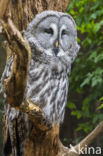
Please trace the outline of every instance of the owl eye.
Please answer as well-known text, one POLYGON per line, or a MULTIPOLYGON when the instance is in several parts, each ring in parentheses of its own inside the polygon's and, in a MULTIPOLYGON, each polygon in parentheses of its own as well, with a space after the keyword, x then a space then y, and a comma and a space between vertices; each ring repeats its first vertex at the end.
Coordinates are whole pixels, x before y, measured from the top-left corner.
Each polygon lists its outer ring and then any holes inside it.
POLYGON ((66 30, 62 30, 62 35, 68 34, 66 32, 66 30))
POLYGON ((49 28, 44 30, 45 33, 53 35, 53 31, 52 28, 49 28))

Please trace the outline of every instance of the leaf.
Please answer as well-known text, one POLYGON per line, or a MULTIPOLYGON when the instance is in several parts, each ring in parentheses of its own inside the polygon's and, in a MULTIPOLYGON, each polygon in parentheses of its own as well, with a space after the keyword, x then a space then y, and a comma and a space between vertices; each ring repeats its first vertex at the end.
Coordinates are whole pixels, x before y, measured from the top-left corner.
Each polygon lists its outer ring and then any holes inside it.
POLYGON ((77 129, 76 130, 78 131, 83 130, 85 130, 83 131, 87 133, 93 129, 93 125, 90 123, 88 122, 84 122, 86 123, 81 123, 79 124, 77 129))
POLYGON ((103 20, 99 21, 101 22, 95 24, 94 28, 93 28, 95 33, 98 32, 103 24, 103 20))
POLYGON ((69 109, 76 109, 76 105, 72 102, 69 102, 67 105, 69 109))
POLYGON ((97 106, 97 110, 99 110, 103 108, 103 104, 101 104, 98 108, 97 106))
POLYGON ((99 100, 100 102, 103 101, 103 97, 102 96, 99 100))
POLYGON ((102 82, 102 78, 98 76, 96 76, 92 78, 92 82, 91 86, 94 87, 97 85, 101 84, 102 82))
POLYGON ((84 87, 84 86, 89 84, 90 80, 90 78, 88 77, 85 79, 84 80, 80 85, 80 87, 84 87))
POLYGON ((94 62, 96 63, 102 60, 103 60, 103 53, 101 54, 100 54, 94 58, 94 62))
POLYGON ((78 117, 76 118, 79 119, 82 117, 82 112, 78 110, 74 111, 73 112, 72 110, 71 115, 78 117))
POLYGON ((88 59, 91 60, 96 58, 97 56, 97 51, 95 50, 96 51, 91 51, 93 52, 89 55, 88 59))
POLYGON ((103 120, 103 114, 96 114, 95 116, 94 114, 93 123, 94 124, 103 120))

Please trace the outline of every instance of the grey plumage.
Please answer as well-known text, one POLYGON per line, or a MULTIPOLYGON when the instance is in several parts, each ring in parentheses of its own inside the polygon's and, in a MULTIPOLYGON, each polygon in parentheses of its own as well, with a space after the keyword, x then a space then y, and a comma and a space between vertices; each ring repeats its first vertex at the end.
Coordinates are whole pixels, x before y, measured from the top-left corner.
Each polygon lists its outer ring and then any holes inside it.
MULTIPOLYGON (((28 26, 25 32, 25 36, 30 44, 31 50, 31 61, 28 78, 27 86, 25 96, 31 99, 34 103, 38 103, 45 115, 46 120, 54 124, 59 124, 64 120, 65 107, 67 99, 68 91, 68 74, 70 73, 71 65, 76 56, 79 49, 77 42, 77 34, 75 22, 71 16, 67 14, 55 11, 46 11, 37 15, 33 20, 28 26)), ((9 131, 10 137, 12 134, 12 130, 9 124, 10 123, 11 125, 13 120, 17 120, 20 118, 23 123, 22 123, 29 133, 29 122, 27 115, 21 113, 13 108, 10 108, 9 104, 7 104, 6 109, 6 118, 8 122, 7 125, 7 132, 9 131)), ((12 58, 11 58, 6 66, 5 70, 2 77, 1 81, 2 85, 5 79, 10 75, 12 58)), ((22 149, 25 145, 25 138, 29 135, 24 132, 20 135, 24 138, 20 142, 20 152, 23 156, 23 149, 22 149)), ((16 143, 13 142, 12 149, 16 156, 17 154, 16 143)), ((18 138, 20 129, 18 124, 17 126, 18 132, 18 138)), ((16 140, 17 138, 13 139, 16 140)), ((2 86, 3 91, 3 85, 2 86)))

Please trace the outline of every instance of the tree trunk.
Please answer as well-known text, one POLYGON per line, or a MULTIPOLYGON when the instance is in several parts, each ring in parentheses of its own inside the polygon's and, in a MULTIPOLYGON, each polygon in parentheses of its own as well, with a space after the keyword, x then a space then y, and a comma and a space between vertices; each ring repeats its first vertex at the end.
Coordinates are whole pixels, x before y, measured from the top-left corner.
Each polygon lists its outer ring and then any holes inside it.
POLYGON ((1 0, 0 5, 0 11, 1 17, 4 16, 4 12, 5 14, 5 18, 8 15, 9 9, 11 13, 11 19, 12 19, 14 24, 15 24, 19 31, 24 31, 26 28, 29 22, 31 22, 31 21, 37 13, 39 13, 45 10, 53 10, 62 11, 64 12, 68 6, 69 2, 69 0, 55 0, 57 1, 53 0, 52 1, 50 0, 15 0, 17 1, 13 0, 1 0))
MULTIPOLYGON (((74 152, 67 148, 63 146, 59 139, 59 125, 49 125, 45 125, 45 121, 43 112, 41 111, 39 107, 31 102, 29 98, 24 100, 24 94, 26 86, 28 71, 28 69, 30 61, 30 48, 27 42, 23 37, 22 35, 26 28, 29 22, 34 18, 35 14, 45 10, 50 10, 65 11, 68 5, 69 1, 70 0, 14 0, 0 0, 0 11, 1 27, 3 27, 3 29, 6 35, 8 42, 9 45, 6 46, 6 50, 10 53, 8 54, 15 53, 13 63, 13 68, 11 76, 6 80, 5 81, 5 88, 7 95, 7 102, 13 107, 20 110, 21 111, 28 114, 29 119, 35 124, 32 128, 31 132, 26 141, 25 152, 24 156, 79 156, 80 154, 74 152)), ((81 147, 85 147, 85 143, 87 146, 99 133, 103 131, 103 122, 101 122, 97 128, 88 136, 84 140, 80 142, 81 147)), ((5 128, 6 128, 5 117, 4 119, 4 142, 6 137, 5 128)), ((74 148, 78 151, 78 146, 77 144, 74 148)))

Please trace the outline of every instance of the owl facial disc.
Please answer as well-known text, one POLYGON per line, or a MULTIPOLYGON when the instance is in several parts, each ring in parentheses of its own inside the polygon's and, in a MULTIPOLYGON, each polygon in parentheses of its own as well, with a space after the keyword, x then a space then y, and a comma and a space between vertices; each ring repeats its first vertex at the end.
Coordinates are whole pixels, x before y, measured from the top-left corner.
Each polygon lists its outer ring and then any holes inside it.
POLYGON ((37 15, 29 25, 26 30, 25 35, 30 44, 31 48, 35 48, 36 51, 40 51, 42 53, 51 57, 60 57, 69 55, 72 56, 72 52, 76 50, 77 52, 79 49, 79 47, 77 43, 77 33, 76 26, 75 22, 71 16, 65 13, 54 11, 45 11, 37 15))

